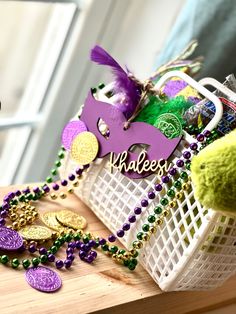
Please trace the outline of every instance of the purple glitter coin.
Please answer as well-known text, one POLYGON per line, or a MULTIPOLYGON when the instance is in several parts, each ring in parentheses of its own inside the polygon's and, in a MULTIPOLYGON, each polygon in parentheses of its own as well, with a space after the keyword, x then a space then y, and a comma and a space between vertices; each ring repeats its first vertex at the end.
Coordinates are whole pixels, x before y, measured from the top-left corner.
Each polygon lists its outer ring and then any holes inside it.
POLYGON ((9 228, 5 227, 1 226, 3 227, 0 227, 0 249, 3 250, 16 250, 22 247, 23 243, 23 240, 19 233, 9 228))
POLYGON ((57 273, 50 269, 46 267, 40 266, 36 267, 32 267, 28 269, 25 273, 25 276, 26 280, 31 287, 40 291, 47 292, 53 292, 57 290, 61 287, 62 284, 61 279, 57 273))
POLYGON ((67 124, 63 130, 61 140, 63 145, 65 149, 70 150, 71 145, 73 140, 76 136, 82 132, 87 131, 87 128, 84 122, 80 120, 75 120, 77 121, 71 121, 67 124))

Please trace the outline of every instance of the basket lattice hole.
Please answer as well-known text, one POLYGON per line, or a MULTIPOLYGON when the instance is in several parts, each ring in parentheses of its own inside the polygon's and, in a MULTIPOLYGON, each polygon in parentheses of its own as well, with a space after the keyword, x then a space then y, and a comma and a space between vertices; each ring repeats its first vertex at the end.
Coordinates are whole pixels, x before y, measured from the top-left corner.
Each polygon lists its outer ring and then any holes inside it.
POLYGON ((215 249, 215 253, 218 254, 220 254, 222 251, 222 247, 216 247, 215 249))
POLYGON ((216 238, 215 236, 213 240, 212 243, 217 244, 219 241, 220 237, 217 236, 216 238))
POLYGON ((212 245, 208 247, 208 251, 209 253, 213 253, 215 250, 215 246, 212 246, 212 245))
POLYGON ((201 218, 197 218, 199 219, 196 221, 197 228, 199 229, 202 224, 202 222, 201 218))
MULTIPOLYGON (((186 229, 184 225, 185 224, 181 224, 180 228, 181 234, 183 234, 184 235, 186 231, 186 229)), ((189 241, 187 234, 186 236, 185 234, 184 241, 186 245, 187 243, 187 246, 190 244, 189 241)), ((191 222, 191 218, 188 216, 186 220, 187 224, 189 224, 191 222), (188 218, 190 218, 190 221, 189 219, 190 222, 188 222, 188 218)))
POLYGON ((217 233, 220 234, 222 234, 223 230, 223 228, 224 227, 220 226, 217 228, 217 233))
MULTIPOLYGON (((228 238, 222 237, 224 238, 221 238, 219 243, 222 245, 224 245, 226 243, 227 239, 228 238)), ((236 242, 235 241, 235 243, 236 243, 236 242)))
POLYGON ((181 244, 178 249, 179 252, 182 257, 183 255, 184 250, 181 244))
POLYGON ((228 222, 229 225, 233 225, 235 221, 233 218, 230 218, 228 222))
POLYGON ((183 212, 186 213, 188 212, 188 206, 185 204, 183 207, 183 212))
POLYGON ((190 230, 190 234, 193 239, 195 232, 195 231, 194 227, 193 226, 190 230))
POLYGON ((229 235, 232 229, 227 227, 225 230, 224 234, 227 235, 229 235))
POLYGON ((184 239, 185 246, 188 247, 190 244, 190 240, 186 234, 186 237, 184 239))
POLYGON ((165 186, 164 187, 162 190, 159 194, 162 198, 163 197, 166 195, 167 190, 165 186))
POLYGON ((156 273, 159 278, 161 275, 160 271, 156 270, 156 273))
POLYGON ((193 205, 194 204, 196 200, 195 199, 193 195, 189 200, 190 204, 193 205))
POLYGON ((176 218, 178 222, 181 221, 181 216, 179 212, 178 213, 176 216, 176 218))
POLYGON ((232 236, 236 236, 236 229, 233 229, 231 235, 232 236))
POLYGON ((226 219, 226 216, 221 216, 220 222, 224 223, 226 219))
POLYGON ((189 194, 193 192, 193 189, 191 183, 188 191, 189 194))
POLYGON ((171 252, 174 250, 174 247, 171 241, 169 244, 169 248, 171 252))
POLYGON ((149 257, 149 265, 151 269, 153 269, 155 265, 155 260, 152 255, 149 257))
POLYGON ((164 243, 161 237, 158 242, 158 246, 162 249, 164 247, 164 243))

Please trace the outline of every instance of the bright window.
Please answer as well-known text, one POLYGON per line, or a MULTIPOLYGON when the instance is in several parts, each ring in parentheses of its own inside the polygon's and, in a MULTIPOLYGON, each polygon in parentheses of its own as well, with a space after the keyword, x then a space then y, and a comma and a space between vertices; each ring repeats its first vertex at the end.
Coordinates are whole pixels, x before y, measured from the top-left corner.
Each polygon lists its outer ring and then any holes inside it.
POLYGON ((102 68, 92 64, 89 60, 89 51, 96 44, 100 44, 118 59, 123 64, 129 65, 140 78, 145 77, 151 70, 156 55, 161 46, 172 23, 184 0, 171 1, 151 0, 146 1, 136 0, 94 0, 54 1, 4 1, 0 2, 0 98, 2 104, 0 114, 0 185, 16 183, 39 181, 46 177, 56 157, 55 155, 60 145, 60 134, 63 127, 66 123, 78 110, 90 87, 99 83, 107 78, 102 68), (170 5, 172 9, 170 14, 170 5))

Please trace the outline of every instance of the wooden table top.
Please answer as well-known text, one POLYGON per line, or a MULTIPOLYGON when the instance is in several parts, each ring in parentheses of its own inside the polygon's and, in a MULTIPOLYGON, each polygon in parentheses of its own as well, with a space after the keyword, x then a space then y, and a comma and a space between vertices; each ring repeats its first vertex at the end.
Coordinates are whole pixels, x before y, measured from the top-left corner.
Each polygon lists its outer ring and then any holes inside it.
MULTIPOLYGON (((43 293, 33 289, 28 285, 24 278, 24 270, 20 269, 16 270, 6 266, 0 265, 0 313, 35 313, 90 313, 94 312, 111 313, 169 313, 199 313, 207 309, 219 307, 223 305, 232 303, 236 301, 236 277, 232 278, 221 287, 213 291, 201 292, 172 292, 166 293, 162 292, 144 269, 140 266, 133 272, 113 262, 110 258, 99 252, 98 257, 93 266, 81 261, 77 258, 70 270, 58 270, 63 282, 62 288, 55 293, 43 293)), ((58 210, 63 208, 74 209, 87 218, 89 231, 104 237, 108 235, 108 230, 98 219, 87 206, 82 203, 76 196, 72 195, 68 198, 59 202, 47 200, 39 202, 38 207, 40 211, 50 210, 58 210)), ((8 192, 16 188, 9 187, 7 188, 0 188, 0 200, 8 192)), ((61 258, 66 255, 62 253, 61 258)))

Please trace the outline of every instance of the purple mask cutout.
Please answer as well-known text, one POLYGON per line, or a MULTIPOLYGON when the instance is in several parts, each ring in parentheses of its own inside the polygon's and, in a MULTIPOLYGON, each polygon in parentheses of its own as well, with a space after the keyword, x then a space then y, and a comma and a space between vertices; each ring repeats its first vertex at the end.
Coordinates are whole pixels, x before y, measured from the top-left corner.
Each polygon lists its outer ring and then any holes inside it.
MULTIPOLYGON (((166 138, 156 127, 142 122, 132 122, 127 130, 124 130, 124 123, 127 121, 122 112, 114 106, 108 103, 96 100, 89 91, 81 116, 81 120, 84 121, 89 131, 93 133, 97 138, 99 142, 99 148, 98 157, 103 157, 112 152, 116 154, 122 153, 124 151, 128 151, 134 144, 145 144, 149 146, 147 153, 147 160, 160 160, 162 159, 167 160, 172 154, 181 140, 181 137, 170 139, 166 138), (105 138, 98 130, 98 122, 100 118, 108 125, 110 133, 109 138, 105 138)), ((133 172, 126 172, 125 175, 133 179, 140 179, 153 173, 150 172, 144 172, 140 174, 133 172)), ((125 162, 136 161, 138 157, 138 154, 129 152, 129 157, 125 162)))

